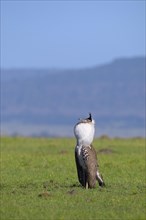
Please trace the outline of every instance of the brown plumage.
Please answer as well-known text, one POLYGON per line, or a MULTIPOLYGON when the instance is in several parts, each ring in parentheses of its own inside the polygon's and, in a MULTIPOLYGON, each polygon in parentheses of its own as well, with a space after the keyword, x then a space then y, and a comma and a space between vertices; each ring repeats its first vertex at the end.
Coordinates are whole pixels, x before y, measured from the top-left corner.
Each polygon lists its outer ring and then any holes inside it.
POLYGON ((87 187, 91 188, 94 188, 96 185, 96 176, 98 164, 97 163, 97 157, 96 152, 92 145, 89 147, 88 148, 88 156, 85 162, 86 166, 87 177, 86 184, 89 184, 87 185, 89 186, 86 185, 86 189, 87 187))
POLYGON ((80 158, 76 155, 79 153, 75 150, 75 157, 77 169, 77 172, 79 181, 83 187, 88 188, 95 188, 96 186, 96 182, 97 180, 100 186, 104 186, 105 185, 102 178, 99 173, 98 170, 97 154, 95 148, 91 145, 89 146, 82 146, 81 151, 81 158, 83 159, 78 159, 80 158))

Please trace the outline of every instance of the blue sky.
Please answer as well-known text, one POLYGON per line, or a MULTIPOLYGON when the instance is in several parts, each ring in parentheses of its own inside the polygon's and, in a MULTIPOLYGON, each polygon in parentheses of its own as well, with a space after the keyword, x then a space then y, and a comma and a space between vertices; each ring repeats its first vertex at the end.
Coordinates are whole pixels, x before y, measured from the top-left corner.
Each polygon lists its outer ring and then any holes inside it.
POLYGON ((129 1, 15 1, 1 0, 1 67, 6 68, 18 68, 23 67, 28 68, 32 67, 37 68, 76 68, 89 67, 112 61, 113 59, 121 57, 127 57, 145 55, 145 0, 129 1))

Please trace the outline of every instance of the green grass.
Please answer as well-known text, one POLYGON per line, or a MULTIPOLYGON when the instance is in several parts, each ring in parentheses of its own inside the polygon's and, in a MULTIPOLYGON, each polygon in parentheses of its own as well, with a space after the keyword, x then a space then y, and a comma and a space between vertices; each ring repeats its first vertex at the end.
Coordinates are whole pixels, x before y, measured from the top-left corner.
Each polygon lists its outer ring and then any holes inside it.
POLYGON ((47 138, 17 138, 3 137, 1 140, 1 178, 0 189, 1 197, 0 220, 52 220, 50 219, 58 220, 75 219, 73 220, 108 219, 122 220, 131 219, 139 220, 146 218, 145 203, 146 194, 145 169, 145 139, 95 139, 94 145, 98 153, 98 158, 100 166, 100 171, 104 178, 106 184, 106 188, 101 188, 97 185, 96 189, 85 190, 78 183, 74 158, 75 139, 47 138))

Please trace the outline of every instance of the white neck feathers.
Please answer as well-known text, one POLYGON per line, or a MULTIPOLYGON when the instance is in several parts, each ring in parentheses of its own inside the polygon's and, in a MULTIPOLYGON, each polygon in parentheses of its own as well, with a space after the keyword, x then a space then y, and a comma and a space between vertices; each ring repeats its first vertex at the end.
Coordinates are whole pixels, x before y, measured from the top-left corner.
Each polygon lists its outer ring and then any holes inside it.
POLYGON ((87 146, 91 145, 92 142, 94 138, 95 130, 95 121, 93 120, 89 122, 80 122, 75 125, 74 129, 74 133, 77 140, 77 145, 80 146, 82 145, 87 146))

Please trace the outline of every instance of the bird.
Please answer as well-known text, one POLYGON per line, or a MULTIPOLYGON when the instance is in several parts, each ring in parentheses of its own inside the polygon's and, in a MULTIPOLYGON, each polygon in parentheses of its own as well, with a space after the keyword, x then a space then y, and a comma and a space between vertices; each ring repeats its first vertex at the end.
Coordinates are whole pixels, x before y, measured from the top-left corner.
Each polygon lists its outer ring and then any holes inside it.
POLYGON ((95 132, 95 121, 92 117, 91 113, 89 113, 89 117, 84 119, 79 119, 79 122, 76 123, 74 127, 74 134, 76 138, 75 157, 77 172, 78 179, 80 183, 83 187, 87 189, 90 188, 95 188, 96 186, 96 182, 97 180, 100 187, 106 186, 105 185, 102 175, 100 175, 99 170, 99 166, 97 160, 97 154, 95 149, 92 144, 94 138, 95 132))

